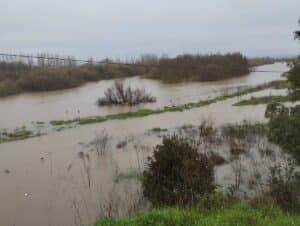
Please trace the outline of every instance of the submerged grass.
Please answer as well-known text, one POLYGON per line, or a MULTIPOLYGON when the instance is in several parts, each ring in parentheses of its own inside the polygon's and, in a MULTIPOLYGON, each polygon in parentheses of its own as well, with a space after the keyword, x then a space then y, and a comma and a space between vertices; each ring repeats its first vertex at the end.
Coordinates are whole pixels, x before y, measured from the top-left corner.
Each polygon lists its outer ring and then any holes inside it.
POLYGON ((24 129, 18 129, 12 132, 4 132, 6 131, 0 132, 0 143, 9 142, 20 140, 22 140, 37 136, 36 134, 35 134, 31 131, 27 130, 23 128, 24 129))
POLYGON ((210 99, 197 102, 194 102, 176 106, 166 106, 160 109, 140 109, 136 111, 116 114, 112 114, 104 116, 97 116, 71 120, 60 120, 50 121, 51 125, 55 126, 59 126, 67 124, 77 124, 81 125, 104 122, 110 120, 122 120, 131 118, 146 117, 146 116, 158 114, 170 112, 180 112, 191 109, 206 106, 235 97, 245 95, 249 93, 260 91, 267 88, 274 87, 283 86, 287 81, 274 81, 269 83, 268 83, 254 87, 248 88, 241 91, 236 92, 232 94, 220 96, 210 99))
POLYGON ((117 219, 108 219, 97 222, 94 226, 151 226, 181 226, 185 225, 192 226, 300 226, 300 216, 291 216, 283 213, 278 207, 252 208, 245 204, 238 204, 230 207, 222 208, 202 212, 196 209, 185 209, 173 208, 153 209, 144 213, 123 218, 117 219))
POLYGON ((292 102, 300 100, 300 98, 298 97, 296 98, 292 96, 288 95, 284 96, 281 95, 277 96, 270 96, 256 97, 252 97, 252 98, 247 100, 243 100, 239 102, 234 104, 234 106, 241 106, 252 105, 267 104, 277 102, 277 103, 288 102, 292 102))
POLYGON ((128 171, 130 172, 121 173, 116 176, 114 180, 115 183, 118 183, 124 180, 132 180, 141 181, 143 180, 143 176, 142 173, 141 173, 137 171, 128 171))
MULTIPOLYGON (((181 112, 183 111, 206 106, 235 97, 236 97, 263 90, 263 89, 281 87, 285 86, 288 83, 285 81, 275 81, 268 83, 254 87, 248 88, 241 91, 236 92, 232 94, 220 96, 215 98, 197 102, 189 103, 177 106, 167 106, 163 108, 159 109, 140 109, 134 112, 130 112, 100 116, 89 117, 77 119, 69 120, 54 120, 49 123, 54 127, 55 130, 60 130, 65 129, 60 126, 68 125, 72 128, 72 124, 77 125, 81 125, 97 123, 101 123, 110 120, 123 120, 133 118, 144 117, 152 115, 165 113, 168 112, 181 112)), ((12 141, 21 140, 34 137, 44 135, 42 134, 37 134, 31 131, 25 129, 20 131, 16 130, 11 133, 3 132, 0 131, 0 143, 8 142, 12 141)), ((44 122, 37 122, 37 125, 44 125, 44 122)))

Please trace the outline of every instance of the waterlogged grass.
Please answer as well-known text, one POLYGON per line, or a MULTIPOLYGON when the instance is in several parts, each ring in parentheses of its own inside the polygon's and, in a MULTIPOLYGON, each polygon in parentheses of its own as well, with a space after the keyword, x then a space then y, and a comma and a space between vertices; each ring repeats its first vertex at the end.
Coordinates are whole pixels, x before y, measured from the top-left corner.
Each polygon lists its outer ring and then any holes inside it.
POLYGON ((142 109, 132 112, 128 112, 124 113, 114 114, 103 116, 88 117, 84 118, 64 121, 63 120, 59 121, 50 121, 51 125, 55 126, 59 126, 67 124, 77 123, 81 125, 87 124, 98 123, 104 122, 110 120, 122 120, 126 119, 144 117, 152 115, 164 113, 169 112, 180 112, 209 105, 220 101, 225 100, 231 96, 222 96, 216 98, 204 101, 200 101, 195 103, 190 103, 182 105, 169 107, 167 106, 161 109, 142 109))
POLYGON ((285 81, 276 81, 250 88, 227 95, 225 95, 210 99, 202 101, 189 103, 181 105, 175 106, 166 106, 160 109, 142 109, 132 112, 128 112, 124 113, 114 114, 103 116, 97 116, 71 120, 60 120, 50 121, 51 125, 55 126, 59 126, 67 124, 73 124, 73 123, 82 125, 86 124, 99 123, 104 122, 110 120, 121 120, 133 118, 144 117, 152 115, 165 113, 170 112, 181 112, 183 111, 206 106, 235 97, 245 95, 254 92, 260 91, 264 89, 276 86, 276 87, 285 83, 285 81))
POLYGON ((247 100, 243 100, 239 102, 234 104, 234 106, 241 106, 252 105, 267 104, 276 102, 278 103, 287 102, 291 102, 300 100, 300 97, 293 97, 289 95, 283 96, 279 95, 281 96, 270 96, 256 97, 252 97, 252 98, 247 100))
POLYGON ((27 130, 24 128, 20 129, 16 129, 15 131, 11 132, 5 132, 7 131, 0 132, 0 143, 9 142, 20 140, 22 140, 37 136, 31 131, 27 130))
MULTIPOLYGON (((254 87, 248 88, 241 91, 236 92, 232 94, 220 96, 212 99, 176 106, 167 106, 161 109, 141 109, 137 111, 124 113, 114 114, 103 116, 88 117, 79 119, 67 120, 54 120, 49 123, 54 127, 55 130, 63 130, 65 125, 72 127, 72 124, 77 125, 81 125, 104 122, 110 120, 122 120, 126 119, 142 117, 169 112, 181 112, 183 111, 206 106, 235 97, 240 96, 259 91, 269 88, 280 88, 288 86, 286 81, 274 81, 269 83, 268 83, 254 87)), ((33 132, 25 129, 20 131, 16 130, 12 133, 2 132, 0 130, 0 143, 25 139, 42 135, 44 134, 36 134, 33 132)), ((44 125, 44 122, 37 122, 38 126, 44 125)))
POLYGON ((240 204, 229 207, 223 208, 201 212, 196 209, 184 209, 174 208, 154 209, 144 213, 135 215, 129 217, 116 219, 108 219, 97 222, 94 226, 186 226, 258 226, 300 226, 300 216, 292 216, 285 214, 276 207, 261 208, 255 209, 243 204, 240 204))
POLYGON ((121 173, 115 177, 114 182, 117 183, 118 183, 125 180, 131 180, 142 181, 143 177, 142 173, 141 173, 137 171, 128 171, 130 172, 121 173))

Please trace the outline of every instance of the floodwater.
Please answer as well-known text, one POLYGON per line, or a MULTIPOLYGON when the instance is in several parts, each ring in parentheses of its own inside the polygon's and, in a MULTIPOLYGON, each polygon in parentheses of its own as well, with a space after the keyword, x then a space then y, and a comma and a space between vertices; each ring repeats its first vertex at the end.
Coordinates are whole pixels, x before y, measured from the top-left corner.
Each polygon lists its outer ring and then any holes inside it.
MULTIPOLYGON (((126 209, 131 209, 131 204, 140 196, 140 188, 137 182, 131 181, 121 181, 117 184, 115 180, 119 174, 132 170, 138 170, 147 156, 151 154, 152 147, 162 139, 153 135, 149 136, 146 132, 155 127, 172 129, 188 124, 199 125, 203 119, 210 119, 218 126, 227 123, 238 123, 244 120, 255 121, 264 121, 265 105, 238 107, 231 106, 241 98, 237 97, 205 107, 181 112, 166 113, 142 118, 108 121, 103 123, 84 126, 59 132, 53 132, 43 136, 21 141, 0 144, 0 225, 28 226, 41 225, 70 226, 85 225, 92 225, 99 216, 107 215, 111 206, 119 215, 126 214, 126 209), (94 150, 96 146, 91 143, 97 134, 101 134, 104 129, 110 137, 106 155, 104 157, 98 156, 94 150), (117 144, 125 139, 129 145, 118 149, 117 144)), ((48 120, 55 115, 60 118, 60 114, 57 105, 63 108, 71 108, 76 101, 82 107, 87 106, 90 110, 88 114, 96 114, 99 109, 89 106, 94 104, 95 99, 90 99, 100 90, 110 85, 113 81, 103 81, 96 84, 89 84, 83 87, 76 89, 51 93, 21 95, 0 101, 2 124, 3 105, 12 108, 20 103, 19 112, 8 116, 9 111, 3 116, 8 121, 12 119, 19 120, 17 116, 22 115, 22 120, 48 120), (29 112, 30 107, 19 102, 23 99, 28 105, 31 100, 32 108, 36 108, 35 113, 37 118, 33 119, 29 112), (9 104, 10 100, 15 104, 9 104), (38 102, 44 100, 48 102, 38 102)), ((166 104, 169 98, 181 97, 187 101, 212 94, 214 89, 221 90, 232 85, 252 85, 280 79, 280 73, 262 73, 256 72, 246 77, 234 79, 235 83, 227 81, 210 83, 192 83, 176 85, 165 85, 155 81, 137 78, 128 79, 127 82, 139 82, 160 99, 161 94, 165 100, 155 104, 160 105, 166 104)), ((266 66, 271 70, 280 70, 287 68, 281 64, 266 66)), ((218 178, 226 178, 230 177, 231 172, 222 170, 218 178)), ((251 96, 268 94, 271 90, 266 90, 254 94, 250 94, 242 98, 247 98, 251 96)), ((278 90, 273 92, 283 92, 278 90)))
POLYGON ((276 63, 276 64, 261 66, 254 69, 258 71, 274 71, 272 72, 253 72, 246 76, 215 82, 197 82, 174 84, 164 84, 158 81, 136 77, 124 79, 125 84, 135 87, 144 88, 152 95, 157 97, 157 102, 136 107, 98 107, 96 104, 97 99, 103 96, 105 90, 113 85, 114 81, 110 80, 100 81, 96 83, 89 83, 83 86, 77 88, 59 91, 23 94, 15 96, 0 99, 0 129, 10 129, 25 125, 31 122, 41 121, 46 122, 53 120, 66 120, 75 118, 132 111, 138 108, 153 108, 196 101, 221 94, 230 88, 244 86, 252 86, 276 80, 283 79, 281 71, 284 72, 288 70, 287 64, 281 63, 276 63))

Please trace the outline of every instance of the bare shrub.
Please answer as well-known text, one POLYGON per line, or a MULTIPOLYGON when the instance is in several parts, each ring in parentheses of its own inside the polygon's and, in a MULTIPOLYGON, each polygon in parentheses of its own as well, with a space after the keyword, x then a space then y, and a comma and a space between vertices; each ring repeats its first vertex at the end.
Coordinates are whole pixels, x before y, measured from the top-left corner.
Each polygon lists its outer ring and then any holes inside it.
POLYGON ((234 160, 232 164, 232 168, 234 175, 235 182, 233 188, 233 192, 235 193, 239 191, 240 190, 240 186, 242 182, 242 172, 243 168, 241 156, 239 156, 235 159, 234 160))
POLYGON ((136 213, 144 208, 148 203, 140 189, 136 189, 132 191, 123 191, 122 196, 117 190, 114 186, 110 192, 109 192, 107 197, 104 201, 100 203, 99 208, 99 215, 98 213, 99 218, 108 218, 116 216, 132 214, 136 213))
POLYGON ((92 143, 93 144, 96 151, 99 157, 100 156, 104 156, 108 150, 109 142, 110 138, 108 134, 104 128, 101 133, 97 133, 92 143))
POLYGON ((91 163, 90 159, 91 160, 89 155, 84 153, 85 152, 80 152, 79 151, 78 156, 81 161, 83 165, 84 172, 86 176, 88 184, 88 188, 91 189, 91 163))
POLYGON ((149 103, 156 102, 156 98, 147 93, 146 93, 145 89, 133 89, 130 87, 124 87, 124 83, 120 82, 115 82, 113 87, 107 89, 105 93, 105 97, 101 98, 98 99, 98 105, 100 106, 113 105, 137 105, 143 103, 149 103))

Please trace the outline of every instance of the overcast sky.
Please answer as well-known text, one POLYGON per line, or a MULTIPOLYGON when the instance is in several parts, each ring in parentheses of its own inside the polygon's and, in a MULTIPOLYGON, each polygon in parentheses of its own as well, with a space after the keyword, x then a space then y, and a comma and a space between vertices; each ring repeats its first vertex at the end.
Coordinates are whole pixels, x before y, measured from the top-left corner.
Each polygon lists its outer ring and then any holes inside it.
POLYGON ((107 57, 120 58, 132 56, 137 56, 142 53, 152 53, 161 54, 165 53, 171 56, 182 53, 210 53, 239 51, 248 56, 277 56, 294 55, 299 53, 298 43, 293 39, 292 32, 298 28, 297 22, 300 17, 300 0, 0 0, 0 52, 19 53, 29 53, 34 54, 40 52, 58 53, 62 55, 70 55, 83 58, 90 56, 98 58, 107 57))

